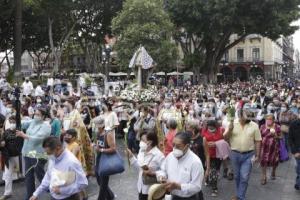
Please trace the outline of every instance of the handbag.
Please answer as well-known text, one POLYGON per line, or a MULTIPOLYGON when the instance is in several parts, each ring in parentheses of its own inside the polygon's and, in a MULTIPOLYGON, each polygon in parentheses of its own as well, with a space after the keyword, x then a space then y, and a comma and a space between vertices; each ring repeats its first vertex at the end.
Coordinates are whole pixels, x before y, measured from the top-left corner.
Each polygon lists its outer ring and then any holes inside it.
MULTIPOLYGON (((156 176, 152 176, 146 175, 143 174, 142 176, 142 180, 144 185, 152 185, 158 183, 156 176)), ((148 166, 154 157, 153 155, 148 164, 148 166)))
POLYGON ((282 139, 279 140, 279 149, 280 147, 279 152, 279 156, 280 162, 283 162, 289 160, 289 155, 285 145, 285 141, 283 137, 282 139))
MULTIPOLYGON (((125 170, 124 164, 124 160, 117 151, 114 153, 110 154, 102 153, 100 157, 100 161, 97 170, 97 174, 100 176, 108 176, 124 172, 125 170)), ((105 133, 104 139, 104 143, 105 147, 107 147, 106 140, 106 135, 105 133)))

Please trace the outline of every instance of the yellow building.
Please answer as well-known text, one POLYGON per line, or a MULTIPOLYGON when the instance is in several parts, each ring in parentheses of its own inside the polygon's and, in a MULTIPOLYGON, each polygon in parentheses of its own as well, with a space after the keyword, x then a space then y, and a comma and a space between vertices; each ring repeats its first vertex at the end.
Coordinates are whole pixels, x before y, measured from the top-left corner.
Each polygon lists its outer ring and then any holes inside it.
MULTIPOLYGON (((220 65, 220 71, 219 75, 222 80, 229 81, 239 79, 242 81, 245 81, 251 79, 255 79, 261 77, 267 79, 281 79, 283 75, 283 68, 285 67, 284 56, 284 42, 285 38, 282 37, 275 41, 270 40, 270 39, 257 34, 251 34, 238 44, 225 53, 224 57, 220 65)), ((232 42, 236 40, 238 36, 233 34, 230 39, 232 42)))

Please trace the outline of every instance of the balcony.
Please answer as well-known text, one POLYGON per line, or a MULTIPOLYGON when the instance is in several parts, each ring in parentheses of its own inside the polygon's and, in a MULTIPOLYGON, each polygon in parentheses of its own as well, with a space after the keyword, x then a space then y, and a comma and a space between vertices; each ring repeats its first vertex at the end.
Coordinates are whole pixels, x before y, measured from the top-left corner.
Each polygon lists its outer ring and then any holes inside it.
POLYGON ((220 63, 222 64, 223 63, 257 63, 262 62, 264 61, 260 58, 254 57, 256 58, 250 57, 248 58, 233 58, 225 59, 223 58, 220 63))

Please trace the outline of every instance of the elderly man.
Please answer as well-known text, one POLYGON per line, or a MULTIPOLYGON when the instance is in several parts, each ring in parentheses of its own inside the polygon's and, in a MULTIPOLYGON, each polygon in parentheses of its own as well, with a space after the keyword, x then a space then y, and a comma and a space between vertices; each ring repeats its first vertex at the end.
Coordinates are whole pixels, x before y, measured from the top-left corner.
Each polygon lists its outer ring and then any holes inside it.
POLYGON ((43 192, 47 192, 49 189, 52 200, 79 200, 80 196, 79 194, 83 189, 87 187, 88 183, 85 173, 80 163, 76 157, 69 150, 65 149, 59 139, 55 137, 47 137, 43 143, 43 147, 48 155, 53 158, 50 159, 48 169, 45 175, 41 184, 34 193, 30 200, 36 200, 43 192))
POLYGON ((163 182, 166 189, 170 192, 172 196, 172 200, 199 200, 199 193, 201 190, 202 183, 204 175, 204 170, 201 162, 198 156, 191 151, 189 147, 191 142, 191 134, 186 132, 180 132, 176 134, 173 143, 174 148, 172 152, 166 158, 161 167, 161 171, 157 171, 156 175, 159 181, 163 182))
POLYGON ((245 200, 246 193, 248 185, 249 178, 252 167, 254 161, 258 161, 260 152, 261 140, 262 140, 260 131, 259 126, 255 122, 251 121, 253 113, 252 114, 248 108, 247 110, 245 104, 244 107, 240 110, 238 114, 239 120, 231 123, 225 132, 224 136, 229 139, 231 147, 231 159, 234 170, 235 179, 236 183, 236 188, 237 196, 232 198, 232 200, 245 200))

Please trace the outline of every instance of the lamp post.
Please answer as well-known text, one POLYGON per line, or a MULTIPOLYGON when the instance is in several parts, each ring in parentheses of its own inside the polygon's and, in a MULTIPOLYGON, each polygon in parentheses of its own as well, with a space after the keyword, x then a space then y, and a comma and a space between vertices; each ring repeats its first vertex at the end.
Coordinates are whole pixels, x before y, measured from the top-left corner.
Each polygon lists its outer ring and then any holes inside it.
POLYGON ((102 64, 104 65, 105 69, 104 69, 106 77, 108 77, 109 73, 108 67, 110 59, 112 53, 112 49, 110 45, 109 44, 105 44, 104 49, 102 52, 102 64))

